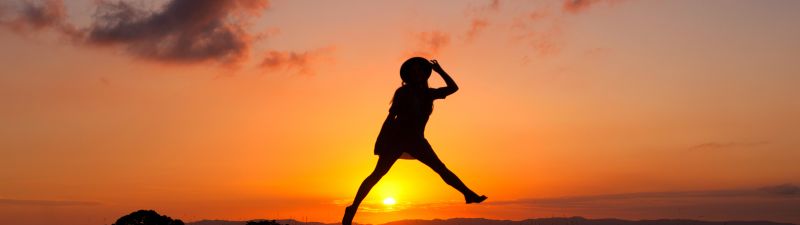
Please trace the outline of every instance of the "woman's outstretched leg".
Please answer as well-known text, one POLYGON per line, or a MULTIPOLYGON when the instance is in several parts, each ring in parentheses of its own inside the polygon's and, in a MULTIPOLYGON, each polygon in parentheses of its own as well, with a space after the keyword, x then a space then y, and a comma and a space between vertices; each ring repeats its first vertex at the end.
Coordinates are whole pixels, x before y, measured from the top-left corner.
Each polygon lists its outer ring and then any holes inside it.
POLYGON ((453 187, 463 194, 467 203, 480 203, 487 198, 484 196, 480 196, 466 186, 453 172, 448 169, 435 153, 432 148, 428 143, 425 143, 424 148, 420 153, 413 155, 418 160, 432 169, 449 185, 453 187))
POLYGON ((388 172, 391 167, 397 160, 400 156, 400 154, 395 154, 391 155, 381 155, 375 168, 371 174, 363 181, 358 190, 354 200, 352 204, 346 208, 344 216, 342 220, 342 225, 350 225, 355 214, 359 206, 364 199, 375 184, 388 172))

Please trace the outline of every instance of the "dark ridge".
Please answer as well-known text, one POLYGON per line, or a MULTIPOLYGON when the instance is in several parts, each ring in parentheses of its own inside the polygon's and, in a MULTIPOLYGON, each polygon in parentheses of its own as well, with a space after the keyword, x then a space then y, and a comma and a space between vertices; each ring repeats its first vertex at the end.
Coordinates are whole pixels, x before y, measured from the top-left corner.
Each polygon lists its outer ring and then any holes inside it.
MULTIPOLYGON (((201 220, 199 221, 189 222, 185 225, 245 225, 249 221, 253 220, 239 221, 216 220, 201 220)), ((303 222, 292 219, 285 219, 281 220, 275 220, 280 224, 285 225, 283 224, 296 225, 332 225, 324 223, 316 222, 303 222)), ((256 220, 263 220, 261 219, 253 219, 256 220)))
MULTIPOLYGON (((588 219, 581 217, 555 217, 553 218, 545 218, 529 219, 517 221, 509 220, 500 220, 480 218, 457 218, 445 219, 421 220, 417 219, 411 220, 402 220, 385 223, 380 225, 797 225, 790 223, 783 223, 767 221, 706 221, 683 219, 632 220, 614 219, 588 219)), ((205 220, 186 223, 188 225, 245 225, 246 221, 205 220)), ((291 219, 286 220, 275 220, 281 224, 296 225, 337 225, 337 223, 303 222, 291 219)))

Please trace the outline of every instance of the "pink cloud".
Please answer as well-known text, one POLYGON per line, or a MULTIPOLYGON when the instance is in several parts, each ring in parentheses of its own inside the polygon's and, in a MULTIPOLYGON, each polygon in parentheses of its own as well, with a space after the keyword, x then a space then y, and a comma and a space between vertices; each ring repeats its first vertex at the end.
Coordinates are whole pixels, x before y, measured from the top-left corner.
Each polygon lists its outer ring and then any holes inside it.
POLYGON ((490 24, 490 20, 488 14, 498 12, 500 9, 500 0, 491 0, 488 4, 477 7, 471 7, 466 10, 465 14, 469 17, 471 17, 469 29, 465 32, 466 41, 470 42, 485 30, 490 24))
POLYGON ((622 1, 620 0, 564 0, 560 10, 554 8, 549 5, 545 5, 525 14, 515 17, 511 26, 513 40, 527 43, 533 50, 533 55, 544 57, 558 55, 567 44, 564 40, 564 30, 569 28, 568 20, 565 20, 566 17, 574 16, 587 10, 597 4, 604 4, 613 5, 622 1))
POLYGON ((415 43, 416 44, 415 49, 406 55, 411 56, 432 57, 439 54, 442 50, 449 45, 451 39, 449 34, 439 31, 432 31, 428 32, 421 32, 414 35, 415 43))
POLYGON ((314 63, 325 60, 331 61, 331 54, 337 49, 334 47, 327 47, 308 51, 301 52, 279 51, 268 51, 260 64, 261 68, 267 71, 295 71, 300 74, 309 75, 315 74, 314 63))
POLYGON ((744 148, 755 147, 765 145, 770 142, 764 141, 752 141, 750 142, 709 142, 703 143, 690 147, 690 150, 714 150, 725 149, 744 148))
POLYGON ((597 4, 602 3, 610 5, 617 4, 622 0, 565 0, 562 6, 562 10, 569 13, 576 14, 584 11, 597 4))
POLYGON ((564 44, 563 30, 565 25, 561 16, 552 12, 552 8, 546 6, 537 8, 534 10, 521 16, 516 17, 512 25, 512 31, 515 32, 513 39, 524 43, 531 47, 535 56, 546 57, 559 54, 564 44))
POLYGON ((490 4, 488 5, 488 9, 494 10, 495 11, 499 10, 500 6, 500 1, 498 0, 491 0, 490 4))
POLYGON ((477 18, 472 20, 470 27, 471 28, 466 32, 467 40, 472 40, 489 25, 489 23, 487 19, 479 19, 477 18))

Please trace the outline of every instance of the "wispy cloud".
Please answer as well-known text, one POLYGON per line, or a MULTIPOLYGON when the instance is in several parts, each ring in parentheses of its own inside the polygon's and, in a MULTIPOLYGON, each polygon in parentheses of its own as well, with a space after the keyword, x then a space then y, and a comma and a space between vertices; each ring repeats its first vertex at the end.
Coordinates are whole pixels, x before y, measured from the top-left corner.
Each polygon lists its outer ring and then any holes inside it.
POLYGON ((511 201, 486 202, 490 205, 494 204, 505 209, 517 208, 565 214, 582 215, 598 217, 693 218, 703 218, 709 220, 762 220, 785 221, 800 221, 800 216, 795 212, 800 205, 800 191, 796 185, 786 184, 753 189, 710 190, 665 192, 649 192, 567 197, 527 199, 511 201))
POLYGON ((783 196, 800 197, 800 187, 797 186, 792 184, 781 184, 783 185, 769 186, 763 187, 759 189, 759 191, 770 195, 779 196, 783 196))
POLYGON ((561 51, 563 43, 563 34, 562 30, 565 25, 563 20, 560 15, 553 12, 551 6, 541 6, 525 14, 515 18, 512 27, 513 35, 513 40, 526 43, 533 49, 534 55, 541 56, 550 56, 558 54, 561 51))
POLYGON ((564 30, 568 29, 569 25, 566 18, 576 16, 587 11, 595 5, 600 4, 615 5, 622 0, 564 0, 560 8, 555 7, 549 4, 543 4, 528 12, 515 17, 511 27, 512 29, 512 39, 516 41, 520 41, 529 45, 533 50, 534 55, 542 57, 554 56, 559 54, 567 43, 565 43, 564 30))
POLYGON ((755 189, 739 189, 717 190, 684 191, 664 192, 644 192, 613 194, 599 195, 546 198, 527 199, 508 201, 493 202, 489 204, 539 204, 562 205, 571 205, 579 203, 598 202, 602 201, 619 200, 652 199, 669 199, 690 198, 723 198, 746 197, 775 197, 800 198, 800 187, 792 184, 781 184, 783 185, 768 186, 755 189))
POLYGON ((312 64, 325 59, 331 61, 332 59, 331 54, 337 49, 334 47, 328 47, 324 48, 316 49, 309 51, 300 52, 282 51, 268 51, 260 64, 261 68, 267 71, 285 70, 286 71, 295 71, 301 74, 311 75, 315 74, 312 64))
POLYGON ((415 43, 414 50, 410 51, 406 56, 411 56, 432 57, 438 55, 442 49, 446 48, 450 43, 451 39, 449 34, 441 31, 427 31, 423 32, 415 33, 413 36, 415 43))
POLYGON ((488 4, 477 6, 479 7, 469 7, 465 12, 468 17, 470 17, 470 24, 469 29, 465 32, 466 41, 470 42, 482 33, 490 24, 489 14, 498 12, 500 9, 500 0, 491 0, 488 4))
POLYGON ((761 146, 770 143, 766 141, 753 141, 751 142, 709 142, 703 143, 693 146, 688 149, 693 150, 715 150, 724 149, 743 148, 761 146))
POLYGON ((471 21, 470 28, 467 32, 466 35, 468 41, 473 39, 489 25, 489 23, 488 19, 478 18, 476 18, 471 21))
POLYGON ((623 0, 565 0, 562 6, 562 10, 565 12, 575 14, 583 12, 587 10, 594 5, 601 4, 611 5, 616 4, 623 0))
POLYGON ((100 205, 100 202, 88 201, 84 201, 62 200, 40 200, 20 199, 0 198, 0 205, 7 205, 30 206, 89 206, 100 205))
MULTIPOLYGON (((740 198, 745 198, 778 199, 783 198, 800 203, 800 187, 790 183, 777 185, 768 186, 752 189, 730 189, 708 190, 684 191, 646 192, 640 192, 609 194, 576 196, 572 196, 541 198, 529 198, 513 200, 493 200, 480 204, 491 205, 523 205, 541 207, 564 207, 585 206, 589 204, 611 204, 608 202, 635 202, 641 200, 660 200, 659 202, 666 203, 671 202, 680 203, 689 198, 695 199, 699 202, 723 199, 740 198)), ((455 204, 462 204, 464 202, 454 201, 452 202, 438 202, 419 205, 415 205, 415 207, 445 207, 455 204)))
POLYGON ((474 5, 468 6, 465 12, 468 15, 476 15, 483 14, 489 12, 498 12, 500 9, 501 5, 501 1, 499 0, 488 0, 490 1, 486 1, 484 4, 474 5))
MULTIPOLYGON (((489 200, 480 204, 489 212, 498 212, 492 210, 501 210, 502 212, 515 211, 530 213, 528 216, 565 215, 575 215, 591 217, 642 218, 692 218, 708 220, 766 220, 790 222, 800 221, 800 215, 796 213, 800 205, 800 187, 792 184, 784 184, 759 188, 683 191, 645 192, 542 198, 532 198, 513 200, 489 200)), ((421 210, 430 211, 445 210, 464 203, 454 200, 453 202, 428 203, 411 207, 406 210, 421 210)))
MULTIPOLYGON (((275 34, 277 29, 269 29, 265 32, 253 32, 251 28, 252 21, 261 16, 270 6, 269 0, 170 0, 157 9, 146 9, 126 0, 118 1, 96 0, 96 9, 88 27, 77 28, 70 23, 62 0, 43 0, 41 1, 20 1, 16 7, 4 4, 4 10, 0 10, 0 26, 18 33, 25 33, 52 30, 81 46, 106 47, 122 48, 129 56, 153 62, 176 64, 192 64, 210 62, 236 68, 249 59, 254 44, 275 34)), ((298 53, 267 50, 267 57, 260 66, 272 69, 281 68, 296 69, 302 73, 308 73, 312 70, 307 66, 322 51, 314 50, 298 53)))
POLYGON ((491 10, 495 10, 495 11, 499 10, 500 6, 500 0, 491 0, 487 8, 491 10))

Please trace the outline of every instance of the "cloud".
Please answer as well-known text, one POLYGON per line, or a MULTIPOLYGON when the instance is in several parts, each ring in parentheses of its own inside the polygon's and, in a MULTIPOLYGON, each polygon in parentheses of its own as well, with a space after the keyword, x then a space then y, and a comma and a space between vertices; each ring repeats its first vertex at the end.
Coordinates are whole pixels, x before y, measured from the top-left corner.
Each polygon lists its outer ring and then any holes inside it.
POLYGON ((334 52, 337 49, 334 47, 328 47, 302 52, 274 51, 276 50, 268 51, 260 64, 261 68, 268 71, 283 70, 290 71, 294 70, 301 74, 311 75, 315 73, 311 64, 325 58, 330 59, 330 54, 334 52))
MULTIPOLYGON (((498 212, 511 213, 517 217, 547 217, 555 215, 572 216, 570 215, 598 218, 657 219, 664 218, 677 218, 730 221, 735 220, 767 220, 800 223, 800 214, 796 213, 800 205, 800 187, 792 184, 783 184, 761 188, 726 189, 685 191, 643 192, 543 198, 532 198, 513 200, 491 199, 482 203, 483 211, 475 213, 483 213, 496 216, 498 212)), ((415 210, 429 212, 445 212, 457 205, 461 205, 464 201, 450 201, 416 204, 404 210, 415 210)))
POLYGON ((708 150, 729 149, 735 148, 754 147, 764 145, 770 143, 766 141, 756 141, 754 142, 711 142, 703 143, 693 146, 688 149, 693 150, 708 150))
MULTIPOLYGON (((160 8, 153 10, 146 9, 126 0, 117 1, 97 0, 95 9, 90 25, 79 29, 69 23, 63 0, 44 0, 35 2, 29 1, 21 1, 17 8, 0 3, 0 25, 16 32, 23 33, 51 29, 70 39, 79 46, 106 47, 116 47, 124 49, 128 55, 153 62, 166 63, 189 64, 213 62, 226 66, 237 67, 249 58, 254 43, 277 34, 278 28, 268 28, 262 32, 253 32, 249 29, 253 19, 258 18, 271 4, 266 0, 169 0, 160 8)), ((331 52, 334 48, 324 48, 303 52, 267 51, 267 58, 263 59, 260 67, 270 70, 275 70, 279 68, 296 69, 301 73, 313 73, 308 65, 313 61, 331 52)))
POLYGON ((105 46, 112 45, 123 46, 127 52, 136 57, 163 62, 187 63, 202 62, 211 60, 226 64, 235 64, 245 59, 255 38, 246 29, 249 19, 256 16, 269 7, 269 1, 237 0, 222 1, 214 0, 171 0, 159 11, 146 11, 138 8, 125 1, 113 2, 100 0, 92 25, 88 28, 86 40, 89 44, 105 46))
POLYGON ((60 200, 36 200, 16 199, 0 198, 0 205, 5 205, 28 206, 90 206, 99 205, 99 202, 87 201, 82 201, 60 200))
MULTIPOLYGON (((535 56, 546 57, 558 55, 566 45, 563 30, 568 29, 569 25, 567 18, 577 15, 586 11, 593 6, 598 4, 615 5, 623 0, 564 0, 560 9, 555 8, 548 4, 544 4, 527 13, 514 17, 511 27, 512 29, 512 40, 525 43, 531 47, 535 56)), ((529 57, 525 56, 526 62, 529 57)))
MULTIPOLYGON (((481 204, 496 205, 527 205, 541 207, 568 207, 591 204, 610 205, 610 202, 635 202, 645 200, 654 200, 658 202, 665 202, 674 201, 678 203, 688 199, 693 199, 701 202, 706 201, 737 198, 762 199, 770 199, 783 198, 800 203, 800 187, 790 183, 777 185, 768 186, 752 189, 732 189, 710 190, 684 191, 650 192, 640 192, 609 194, 577 196, 570 196, 546 198, 532 198, 512 200, 500 200, 488 201, 481 204)), ((459 202, 436 202, 419 205, 426 207, 447 207, 453 204, 463 204, 459 202)))
POLYGON ((47 0, 47 1, 35 3, 33 2, 23 2, 21 8, 20 12, 16 18, 9 22, 9 26, 18 31, 23 29, 40 30, 48 27, 60 25, 66 18, 66 14, 62 0, 47 0))
POLYGON ((610 50, 609 48, 601 47, 596 47, 594 48, 588 49, 584 51, 584 53, 586 56, 593 57, 600 57, 609 54, 610 50))
POLYGON ((491 0, 491 1, 488 8, 492 10, 499 10, 500 5, 500 1, 498 0, 491 0))
POLYGON ((685 191, 665 192, 642 192, 600 195, 578 196, 574 196, 550 198, 542 198, 526 199, 507 201, 496 201, 488 204, 527 204, 542 205, 567 206, 588 203, 592 203, 612 201, 623 201, 649 199, 663 199, 680 201, 680 199, 691 198, 760 198, 777 197, 792 198, 800 201, 800 187, 793 184, 781 184, 783 185, 768 186, 755 189, 740 189, 718 190, 685 191))
POLYGON ((487 19, 481 19, 477 18, 472 20, 470 27, 471 28, 466 32, 467 40, 471 40, 473 39, 489 25, 489 23, 487 19))
POLYGON ((789 196, 800 197, 800 187, 797 186, 792 184, 781 184, 783 185, 769 186, 760 188, 759 191, 760 191, 767 194, 775 196, 789 196))
POLYGON ((525 43, 532 48, 534 55, 546 57, 556 55, 560 52, 563 47, 563 30, 565 25, 562 19, 554 16, 547 8, 539 8, 524 16, 515 18, 514 25, 511 26, 517 33, 513 35, 513 39, 525 43))
POLYGON ((559 54, 564 44, 563 30, 565 25, 562 15, 554 13, 552 8, 547 5, 536 8, 528 13, 515 17, 512 24, 512 40, 524 43, 530 47, 533 51, 533 55, 541 57, 547 57, 559 54))
POLYGON ((442 50, 450 44, 450 35, 444 32, 438 31, 427 31, 425 32, 421 32, 414 34, 415 46, 414 50, 409 53, 408 56, 412 56, 431 57, 438 55, 442 50))
POLYGON ((468 15, 476 15, 483 14, 489 12, 496 12, 500 10, 501 5, 499 0, 491 0, 487 2, 489 3, 478 5, 479 6, 469 5, 467 8, 465 12, 468 15))
POLYGON ((491 0, 486 4, 480 5, 476 7, 471 7, 468 9, 468 13, 477 14, 489 11, 499 11, 500 9, 501 4, 500 0, 491 0))
POLYGON ((749 220, 800 221, 800 216, 796 213, 800 203, 800 187, 792 184, 777 185, 751 189, 736 189, 658 192, 645 192, 547 198, 537 198, 503 201, 488 201, 481 204, 506 210, 530 211, 548 214, 579 215, 593 217, 650 218, 702 218, 706 220, 749 220))
POLYGON ((563 35, 561 25, 555 24, 550 27, 544 30, 536 32, 529 32, 526 36, 530 45, 533 49, 535 54, 542 56, 550 56, 555 55, 559 53, 563 47, 563 35))
POLYGON ((69 36, 78 33, 77 29, 72 25, 66 22, 67 16, 63 1, 61 0, 45 0, 36 2, 28 1, 19 2, 20 4, 16 10, 11 9, 11 5, 0 4, 0 25, 18 33, 24 33, 37 32, 46 29, 54 29, 69 36), (8 16, 12 18, 4 18, 8 16))
POLYGON ((611 5, 616 4, 622 0, 564 0, 562 7, 562 10, 567 13, 576 14, 583 12, 587 10, 594 5, 601 3, 611 5))
POLYGON ((491 0, 488 4, 477 7, 469 7, 465 12, 468 17, 471 17, 469 29, 465 32, 466 41, 469 42, 478 36, 486 28, 490 25, 490 20, 487 14, 491 13, 495 13, 499 11, 500 7, 500 0, 491 0))

